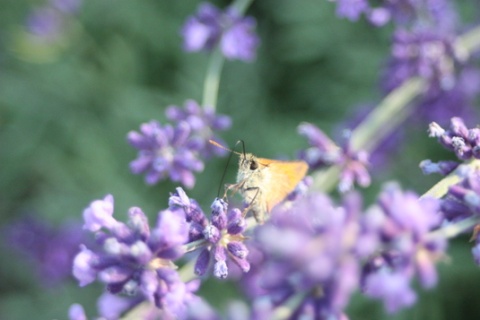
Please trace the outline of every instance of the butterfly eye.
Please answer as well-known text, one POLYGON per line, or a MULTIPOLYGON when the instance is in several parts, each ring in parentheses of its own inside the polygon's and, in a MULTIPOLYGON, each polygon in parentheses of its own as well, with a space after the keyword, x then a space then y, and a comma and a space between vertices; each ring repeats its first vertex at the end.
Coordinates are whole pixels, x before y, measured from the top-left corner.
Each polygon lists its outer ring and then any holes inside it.
POLYGON ((255 161, 251 161, 250 166, 250 170, 256 170, 258 167, 258 163, 255 161))

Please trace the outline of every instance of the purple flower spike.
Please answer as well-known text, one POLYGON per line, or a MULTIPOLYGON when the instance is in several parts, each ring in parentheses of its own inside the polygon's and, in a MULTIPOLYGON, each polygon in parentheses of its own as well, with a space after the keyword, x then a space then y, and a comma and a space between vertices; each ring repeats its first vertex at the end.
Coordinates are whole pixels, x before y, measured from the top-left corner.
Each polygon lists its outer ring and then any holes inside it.
POLYGON ((450 187, 448 192, 442 203, 442 210, 448 220, 453 222, 462 220, 473 215, 480 215, 480 173, 477 171, 473 171, 468 173, 464 179, 459 183, 450 187))
POLYGON ((227 277, 229 269, 227 264, 228 258, 236 264, 242 271, 246 272, 250 269, 250 265, 247 260, 248 250, 243 243, 245 239, 242 233, 245 231, 246 223, 239 209, 235 208, 228 212, 228 205, 226 201, 216 198, 211 205, 212 213, 210 222, 205 216, 202 211, 198 208, 191 210, 191 205, 194 201, 188 198, 181 188, 177 188, 177 194, 171 196, 169 203, 175 208, 182 208, 195 214, 187 215, 187 221, 190 221, 189 228, 189 242, 198 241, 203 240, 203 246, 198 257, 194 269, 196 275, 204 275, 210 266, 213 266, 213 273, 215 277, 223 279, 227 277))
POLYGON ((474 113, 474 100, 480 89, 473 84, 478 84, 480 77, 477 70, 470 65, 465 56, 455 49, 455 38, 453 32, 447 32, 436 27, 431 28, 417 27, 408 31, 401 29, 395 31, 390 61, 383 78, 382 85, 386 93, 391 92, 413 77, 418 77, 424 79, 428 86, 424 94, 418 102, 418 111, 415 115, 416 119, 423 119, 429 121, 445 121, 453 116, 471 117, 474 113))
POLYGON ((378 234, 380 247, 364 266, 362 274, 363 289, 367 296, 383 300, 386 310, 392 313, 415 302, 416 296, 410 287, 412 279, 417 276, 424 288, 431 288, 437 283, 437 273, 434 265, 444 254, 447 242, 443 235, 432 237, 430 233, 438 228, 443 220, 443 216, 439 210, 439 199, 425 198, 419 199, 417 195, 411 192, 404 192, 395 184, 387 184, 378 199, 379 208, 369 211, 369 222, 366 226, 378 234))
POLYGON ((277 307, 286 301, 299 296, 303 297, 292 318, 308 318, 317 319, 340 318, 352 292, 358 287, 360 271, 360 262, 356 257, 357 243, 363 243, 363 232, 357 228, 361 216, 361 201, 353 199, 348 200, 348 207, 337 207, 326 195, 314 193, 305 196, 292 203, 292 207, 287 209, 277 208, 271 213, 271 219, 263 225, 255 229, 256 246, 263 252, 264 260, 260 265, 254 265, 257 280, 248 283, 258 286, 259 290, 252 290, 252 294, 259 295, 255 301, 269 301, 269 309, 277 307))
MULTIPOLYGON (((180 258, 184 252, 184 245, 188 239, 189 224, 187 223, 184 210, 178 207, 161 211, 158 215, 158 219, 155 227, 150 229, 147 218, 140 208, 136 207, 131 208, 128 214, 129 220, 126 224, 113 219, 113 197, 108 196, 103 200, 94 201, 86 211, 85 220, 96 222, 91 224, 96 236, 97 246, 88 247, 82 244, 81 250, 74 259, 73 274, 78 279, 81 286, 87 285, 97 279, 104 284, 111 294, 123 293, 133 298, 126 301, 119 301, 115 308, 106 310, 109 314, 121 312, 120 309, 137 304, 143 300, 148 300, 153 302, 165 312, 173 317, 181 317, 186 308, 185 304, 193 298, 194 287, 190 287, 181 281, 173 263, 174 259, 180 258), (109 226, 100 231, 98 226, 109 226), (101 219, 92 219, 91 216, 103 218, 101 219), (98 211, 103 214, 93 214, 98 211)), ((171 200, 176 203, 189 202, 187 198, 171 200)))
POLYGON ((27 264, 36 266, 32 269, 43 285, 48 286, 52 286, 58 284, 71 276, 73 257, 79 252, 79 246, 85 239, 81 224, 68 222, 63 224, 57 228, 43 219, 38 215, 26 215, 1 229, 2 239, 3 243, 8 244, 13 254, 17 254, 26 260, 27 264))
POLYGON ((369 161, 368 159, 369 155, 364 151, 355 152, 351 149, 349 141, 350 137, 350 133, 345 131, 344 140, 341 147, 337 145, 324 134, 320 129, 309 123, 302 123, 298 128, 299 133, 307 138, 311 147, 299 153, 299 157, 307 162, 311 169, 316 169, 334 165, 339 166, 341 170, 338 188, 340 192, 344 193, 352 189, 355 183, 363 187, 369 186, 371 182, 371 178, 367 168, 369 161))
POLYGON ((190 188, 194 186, 195 180, 193 172, 203 171, 204 164, 198 157, 197 149, 192 148, 189 138, 191 131, 190 126, 185 122, 180 122, 176 128, 169 125, 161 126, 157 121, 152 121, 141 126, 141 133, 133 131, 128 134, 128 139, 129 143, 140 151, 138 158, 130 163, 130 167, 133 173, 138 174, 146 172, 145 181, 149 184, 154 184, 168 176, 172 181, 179 182, 190 188))
POLYGON ((225 130, 231 125, 230 120, 227 116, 215 114, 213 110, 201 108, 194 100, 188 100, 183 109, 173 106, 167 108, 166 115, 175 125, 167 124, 163 126, 154 120, 140 126, 140 132, 132 131, 128 133, 127 140, 133 147, 139 150, 138 157, 130 163, 130 169, 135 174, 145 173, 145 180, 147 184, 154 184, 167 178, 180 183, 189 188, 193 187, 195 183, 194 172, 202 171, 204 167, 203 158, 208 158, 212 156, 225 156, 226 150, 212 146, 208 141, 212 139, 219 140, 214 134, 215 131, 225 130))
POLYGON ((255 57, 259 40, 255 33, 256 21, 250 17, 242 17, 235 9, 231 8, 222 11, 209 3, 202 3, 199 8, 196 14, 188 18, 183 27, 181 32, 184 38, 184 49, 191 52, 200 51, 210 51, 218 46, 225 57, 229 59, 236 59, 246 61, 252 61, 255 57))
POLYGON ((458 167, 459 163, 454 161, 441 161, 437 163, 435 163, 428 159, 426 159, 421 162, 419 166, 424 174, 427 175, 434 173, 438 173, 444 176, 448 175, 458 167))
POLYGON ((458 159, 465 161, 473 158, 480 159, 480 129, 474 128, 469 129, 461 118, 455 117, 450 119, 450 129, 445 130, 441 126, 434 122, 429 125, 429 137, 436 137, 441 144, 446 148, 454 152, 458 159))
POLYGON ((189 242, 204 239, 203 232, 204 228, 208 225, 208 221, 198 203, 193 199, 188 198, 188 197, 182 188, 178 187, 175 194, 172 194, 169 199, 169 205, 170 209, 174 211, 180 209, 184 212, 186 221, 190 223, 189 228, 189 242))

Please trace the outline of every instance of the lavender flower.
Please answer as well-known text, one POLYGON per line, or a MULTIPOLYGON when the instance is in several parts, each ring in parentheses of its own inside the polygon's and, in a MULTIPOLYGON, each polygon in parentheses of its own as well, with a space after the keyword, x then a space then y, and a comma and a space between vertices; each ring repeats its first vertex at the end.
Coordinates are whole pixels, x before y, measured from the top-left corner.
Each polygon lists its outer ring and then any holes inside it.
POLYGON ((341 168, 339 191, 344 192, 350 190, 355 182, 362 187, 366 187, 370 185, 371 179, 367 169, 368 161, 368 155, 365 151, 354 152, 351 148, 349 142, 349 134, 347 133, 344 138, 345 141, 341 147, 338 146, 325 135, 320 129, 309 123, 302 123, 298 129, 299 133, 307 138, 311 147, 305 150, 301 151, 299 157, 307 162, 311 169, 315 169, 335 165, 341 168))
POLYGON ((447 194, 442 203, 442 209, 448 221, 453 222, 465 219, 473 215, 480 216, 480 173, 476 170, 469 172, 465 172, 465 177, 460 183, 450 186, 447 194))
POLYGON ((72 304, 69 309, 69 320, 87 320, 87 317, 84 310, 83 306, 82 306, 79 304, 72 304))
POLYGON ((436 163, 431 161, 430 159, 427 159, 420 162, 419 166, 424 174, 427 175, 434 173, 438 173, 444 176, 448 175, 458 167, 459 163, 454 161, 441 161, 436 163))
POLYGON ((160 212, 155 228, 150 229, 147 218, 140 208, 132 207, 129 211, 129 223, 125 224, 113 218, 113 197, 109 195, 102 200, 95 201, 84 211, 85 229, 95 232, 97 246, 89 248, 83 245, 74 260, 73 273, 82 287, 98 279, 105 284, 109 292, 113 294, 123 293, 132 296, 138 296, 152 302, 168 314, 180 316, 186 312, 186 303, 194 298, 193 294, 198 288, 198 281, 186 283, 181 281, 178 274, 174 269, 173 260, 177 259, 183 255, 184 251, 182 245, 188 240, 188 226, 182 211, 165 210, 160 212))
POLYGON ((263 225, 256 228, 254 239, 264 255, 264 260, 258 268, 257 284, 262 290, 251 290, 251 294, 258 294, 253 303, 255 319, 260 319, 264 316, 271 316, 274 308, 294 300, 297 295, 300 299, 292 311, 292 318, 297 319, 303 316, 316 319, 337 318, 343 316, 343 311, 353 290, 357 288, 360 272, 357 243, 365 243, 363 232, 357 225, 361 208, 361 202, 359 197, 352 195, 346 199, 345 207, 337 208, 327 196, 320 194, 310 194, 293 203, 290 209, 277 208, 273 210, 271 219, 263 225))
POLYGON ((344 17, 352 21, 358 20, 361 14, 366 12, 369 7, 367 0, 337 0, 337 15, 340 17, 344 17))
POLYGON ((128 140, 131 145, 139 150, 138 158, 130 163, 130 168, 133 173, 138 174, 146 172, 145 180, 147 184, 154 184, 168 176, 172 181, 179 182, 190 188, 194 186, 195 180, 194 172, 202 171, 204 167, 203 163, 198 157, 197 149, 191 143, 189 139, 191 132, 190 126, 185 122, 180 122, 176 128, 170 125, 161 126, 157 121, 151 121, 140 126, 140 133, 132 130, 128 135, 128 140))
POLYGON ((466 57, 454 47, 455 39, 452 33, 423 28, 413 31, 397 30, 394 35, 391 57, 382 81, 383 90, 388 93, 397 88, 407 80, 413 77, 420 77, 427 82, 428 88, 418 103, 418 110, 415 119, 424 119, 442 121, 456 115, 466 115, 470 116, 474 114, 472 106, 475 96, 478 92, 479 88, 470 84, 479 82, 480 77, 478 71, 467 64, 466 57))
POLYGON ((417 275, 424 288, 432 288, 437 283, 437 274, 434 266, 436 261, 443 256, 446 246, 446 239, 441 236, 432 237, 428 233, 439 227, 443 219, 442 215, 439 211, 439 200, 431 198, 424 198, 419 200, 417 195, 411 192, 403 192, 396 184, 388 184, 378 199, 379 208, 373 208, 368 214, 374 224, 369 228, 377 230, 381 244, 377 254, 371 258, 363 268, 362 276, 363 290, 366 295, 375 298, 383 299, 387 311, 392 313, 404 307, 412 305, 416 300, 416 295, 408 284, 417 275))
POLYGON ((61 33, 63 26, 63 22, 61 14, 56 10, 52 8, 48 7, 41 7, 32 11, 27 18, 27 28, 30 33, 34 35, 38 38, 43 40, 47 42, 52 42, 58 40, 62 33, 61 33))
POLYGON ((240 210, 236 208, 232 209, 227 213, 228 205, 224 200, 216 198, 211 206, 212 214, 210 221, 208 221, 204 214, 195 202, 189 198, 181 188, 177 188, 177 193, 171 196, 169 203, 172 210, 179 208, 183 210, 190 224, 189 237, 190 241, 203 240, 204 242, 198 257, 193 271, 198 275, 202 276, 206 273, 210 265, 213 264, 213 273, 215 277, 224 279, 228 276, 228 271, 227 258, 238 266, 244 272, 248 272, 250 268, 250 264, 247 260, 248 250, 243 242, 246 238, 242 235, 246 228, 246 222, 240 210))
POLYGON ((50 0, 48 3, 41 7, 36 8, 28 15, 26 23, 28 32, 33 35, 38 39, 43 41, 49 43, 59 40, 64 35, 68 25, 69 20, 73 14, 77 12, 83 0, 50 0))
POLYGON ((391 58, 383 83, 386 91, 389 92, 401 85, 406 80, 417 75, 427 80, 432 90, 451 89, 455 80, 454 72, 455 72, 454 64, 460 60, 454 49, 453 43, 454 39, 451 35, 430 30, 421 29, 411 32, 401 29, 394 32, 391 54, 391 58))
POLYGON ((344 17, 352 21, 357 21, 363 13, 374 26, 382 26, 392 20, 398 24, 413 27, 420 25, 429 25, 444 29, 451 29, 456 21, 456 17, 452 5, 445 0, 422 1, 408 0, 370 1, 375 7, 371 6, 367 0, 334 0, 337 4, 337 16, 344 17))
POLYGON ((469 129, 461 118, 455 117, 450 119, 450 129, 446 130, 436 123, 432 122, 429 127, 429 136, 437 138, 440 143, 448 149, 453 151, 458 158, 463 161, 475 158, 480 159, 480 128, 473 128, 469 129))
POLYGON ((198 103, 193 100, 187 100, 183 109, 177 106, 170 106, 166 109, 165 114, 169 120, 178 123, 184 121, 188 123, 194 134, 191 139, 195 148, 199 150, 201 156, 208 159, 213 156, 223 156, 227 153, 225 150, 214 146, 207 141, 210 140, 214 140, 222 144, 226 144, 219 137, 215 135, 215 132, 222 131, 229 129, 231 125, 231 120, 228 116, 220 114, 215 114, 214 110, 210 108, 201 108, 198 103))
POLYGON ((163 126, 155 120, 141 125, 140 132, 132 131, 127 135, 128 142, 139 151, 138 158, 130 163, 131 171, 136 174, 146 173, 145 180, 147 184, 153 184, 168 177, 173 181, 178 182, 189 188, 193 187, 195 183, 194 172, 202 171, 204 167, 201 157, 207 158, 213 155, 224 155, 225 151, 218 148, 212 148, 207 140, 217 139, 212 130, 226 130, 230 125, 230 120, 227 116, 217 115, 211 110, 204 110, 194 101, 188 99, 183 110, 175 106, 171 106, 166 109, 166 114, 169 119, 175 122, 175 126, 168 124, 163 126))
POLYGON ((246 61, 250 61, 254 59, 256 54, 255 52, 259 42, 258 38, 254 31, 256 24, 255 20, 251 17, 242 17, 238 11, 234 8, 229 8, 224 11, 221 11, 210 3, 204 3, 200 5, 197 13, 187 19, 182 29, 182 34, 184 38, 184 49, 187 51, 210 51, 218 46, 223 55, 229 59, 236 59, 246 61))
POLYGON ((84 239, 80 225, 72 223, 66 223, 57 228, 51 225, 46 221, 32 215, 24 217, 8 226, 3 229, 4 241, 10 245, 13 250, 28 260, 30 264, 35 266, 34 271, 43 284, 48 285, 54 285, 71 276, 72 260, 75 255, 78 251, 78 246, 84 239))

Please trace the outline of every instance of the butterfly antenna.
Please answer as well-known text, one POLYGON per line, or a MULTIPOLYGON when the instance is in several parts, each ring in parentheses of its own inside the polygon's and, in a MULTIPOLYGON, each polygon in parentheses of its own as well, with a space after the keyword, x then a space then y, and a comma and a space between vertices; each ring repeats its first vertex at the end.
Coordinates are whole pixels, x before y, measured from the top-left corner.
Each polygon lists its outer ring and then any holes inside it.
POLYGON ((235 146, 239 144, 237 143, 241 143, 242 145, 242 150, 244 158, 245 159, 246 159, 245 144, 243 140, 238 140, 235 145, 235 146))
POLYGON ((226 173, 228 167, 231 160, 233 154, 236 153, 238 153, 233 150, 229 150, 231 149, 223 148, 229 151, 229 156, 226 165, 222 174, 222 175, 219 186, 217 193, 217 198, 221 197, 220 196, 220 194, 221 188, 222 188, 226 173))

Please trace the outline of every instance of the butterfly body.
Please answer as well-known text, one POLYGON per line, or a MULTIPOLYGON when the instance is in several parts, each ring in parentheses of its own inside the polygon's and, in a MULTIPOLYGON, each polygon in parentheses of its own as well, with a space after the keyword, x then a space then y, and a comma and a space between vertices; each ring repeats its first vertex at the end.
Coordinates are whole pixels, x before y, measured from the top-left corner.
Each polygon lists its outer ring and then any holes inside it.
POLYGON ((265 219, 265 215, 271 211, 276 205, 286 198, 287 195, 294 190, 296 186, 304 177, 308 169, 308 165, 303 161, 282 161, 263 158, 258 158, 251 154, 240 155, 236 186, 251 210, 257 222, 262 223, 265 219))

